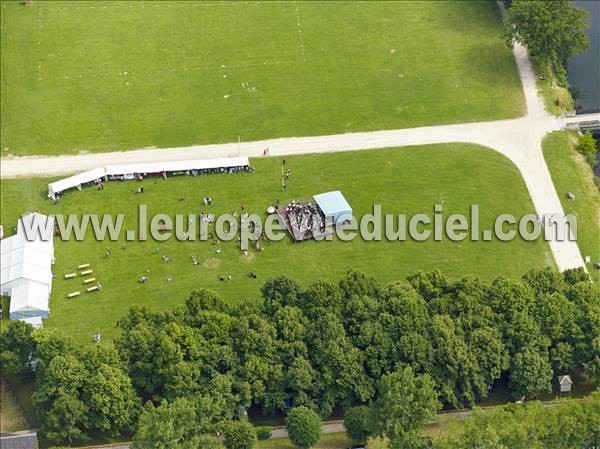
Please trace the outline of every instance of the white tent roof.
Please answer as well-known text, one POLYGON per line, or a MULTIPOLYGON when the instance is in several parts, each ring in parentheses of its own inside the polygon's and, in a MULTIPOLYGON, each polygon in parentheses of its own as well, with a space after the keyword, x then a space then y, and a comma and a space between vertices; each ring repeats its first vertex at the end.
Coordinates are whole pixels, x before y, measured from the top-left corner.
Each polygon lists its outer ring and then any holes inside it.
POLYGON ((77 174, 67 178, 48 184, 48 192, 50 197, 54 197, 56 194, 71 188, 80 186, 82 184, 90 182, 105 177, 106 173, 105 169, 101 167, 102 168, 97 168, 77 174))
POLYGON ((16 235, 0 240, 0 291, 4 294, 10 294, 10 315, 20 316, 35 326, 41 326, 41 317, 37 318, 30 317, 31 312, 43 312, 42 315, 47 316, 49 309, 49 299, 53 275, 51 269, 53 261, 53 234, 49 233, 49 240, 43 240, 39 232, 34 233, 32 240, 27 240, 26 229, 34 230, 36 225, 44 225, 50 220, 50 229, 53 229, 53 218, 36 213, 23 216, 18 225, 16 235))
POLYGON ((23 216, 19 222, 17 234, 0 240, 0 292, 11 295, 11 290, 26 281, 33 281, 45 285, 49 292, 52 282, 52 274, 51 267, 53 260, 53 244, 52 233, 49 240, 43 240, 37 232, 32 240, 28 240, 22 223, 25 222, 25 227, 29 227, 36 219, 46 223, 46 219, 52 219, 41 214, 36 213, 23 216))
POLYGON ((52 242, 39 240, 30 241, 26 240, 24 234, 16 234, 16 235, 0 240, 0 251, 1 255, 0 263, 1 267, 0 274, 0 284, 4 292, 6 283, 7 285, 21 278, 32 280, 50 285, 52 281, 52 276, 51 267, 53 255, 53 251, 52 242))
POLYGON ((222 158, 191 160, 155 162, 116 165, 111 165, 106 167, 106 174, 110 176, 114 176, 138 173, 156 173, 165 171, 168 172, 222 168, 226 168, 249 165, 249 159, 246 157, 229 157, 227 158, 222 158))
POLYGON ((32 311, 48 311, 50 290, 48 285, 33 281, 27 281, 12 289, 10 303, 10 313, 32 311))
POLYGON ((344 214, 352 214, 352 209, 348 202, 340 191, 333 191, 315 195, 314 194, 314 199, 326 216, 332 216, 337 220, 338 217, 344 214))
POLYGON ((30 236, 34 238, 32 241, 38 242, 46 246, 49 250, 53 250, 53 240, 52 235, 54 231, 54 226, 55 220, 53 216, 48 216, 35 212, 21 216, 17 223, 17 234, 23 234, 27 235, 26 229, 31 234, 30 230, 35 232, 30 236), (49 240, 42 240, 42 236, 47 237, 49 240), (46 236, 46 229, 50 231, 46 236))

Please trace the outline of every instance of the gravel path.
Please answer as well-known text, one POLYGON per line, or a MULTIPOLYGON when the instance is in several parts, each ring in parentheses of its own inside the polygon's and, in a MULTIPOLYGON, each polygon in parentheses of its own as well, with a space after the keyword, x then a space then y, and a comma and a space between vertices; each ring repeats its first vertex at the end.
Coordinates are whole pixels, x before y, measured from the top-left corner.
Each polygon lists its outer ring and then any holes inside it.
MULTIPOLYGON (((284 138, 251 142, 207 145, 165 149, 149 149, 124 152, 101 153, 70 156, 44 157, 20 157, 1 160, 0 173, 1 178, 41 175, 56 175, 76 172, 111 164, 222 157, 234 154, 242 156, 259 157, 267 147, 271 156, 362 150, 452 142, 468 142, 487 146, 503 154, 513 161, 523 177, 538 215, 564 213, 542 153, 541 142, 546 133, 564 128, 566 121, 550 115, 545 110, 542 98, 538 95, 535 76, 525 49, 517 45, 513 51, 523 85, 527 108, 526 115, 516 119, 392 130, 309 137, 284 138)), ((562 242, 550 241, 550 246, 559 270, 585 266, 576 242, 568 241, 562 242)))

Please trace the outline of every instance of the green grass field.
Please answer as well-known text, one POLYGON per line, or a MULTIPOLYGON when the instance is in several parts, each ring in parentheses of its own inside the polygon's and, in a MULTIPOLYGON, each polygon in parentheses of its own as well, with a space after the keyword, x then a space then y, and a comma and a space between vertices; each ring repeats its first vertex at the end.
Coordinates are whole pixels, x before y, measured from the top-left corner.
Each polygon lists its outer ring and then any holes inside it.
MULTIPOLYGON (((336 433, 332 434, 323 434, 314 449, 345 449, 351 447, 353 444, 351 440, 343 433, 336 433)), ((257 449, 295 449, 296 447, 286 438, 281 438, 279 439, 272 439, 258 442, 257 449)))
POLYGON ((34 1, 28 7, 9 1, 1 3, 1 156, 109 151, 155 146, 164 147, 268 138, 336 133, 507 118, 523 114, 524 102, 514 59, 501 38, 501 22, 495 1, 419 2, 74 2, 34 1))
POLYGON ((578 244, 583 257, 590 256, 591 261, 587 266, 589 273, 596 281, 600 281, 600 273, 592 265, 600 259, 600 193, 594 183, 592 170, 583 157, 575 149, 576 139, 573 134, 566 132, 555 132, 547 136, 543 143, 544 156, 552 177, 553 182, 561 201, 565 213, 577 216, 578 230, 578 244), (573 201, 569 201, 566 195, 567 192, 573 192, 577 198, 573 201))
POLYGON ((17 405, 16 400, 3 379, 0 379, 0 432, 13 432, 27 429, 17 405))
MULTIPOLYGON (((352 242, 306 242, 295 245, 287 238, 258 252, 251 250, 247 257, 242 255, 235 241, 221 243, 219 255, 210 242, 131 242, 122 250, 122 242, 96 242, 89 233, 84 242, 55 241, 56 273, 51 304, 51 317, 45 325, 61 328, 86 340, 97 331, 108 339, 116 334, 114 323, 134 304, 142 304, 154 309, 165 309, 183 301, 192 289, 202 287, 212 288, 229 301, 259 296, 259 289, 268 277, 284 273, 306 283, 322 279, 338 280, 349 268, 364 272, 383 282, 401 279, 417 270, 439 269, 455 278, 472 272, 489 279, 501 274, 519 278, 529 268, 554 265, 548 246, 544 241, 530 242, 519 240, 507 243, 497 241, 461 242, 442 241, 368 242, 358 239, 352 242), (69 301, 66 293, 82 289, 82 279, 63 280, 63 276, 84 263, 90 263, 103 289, 100 293, 85 294, 69 301), (217 281, 218 275, 229 273, 234 277, 230 283, 217 281), (147 284, 139 284, 138 279, 149 268, 150 272, 147 284), (190 260, 193 253, 200 258, 201 266, 194 266, 190 260), (174 261, 164 265, 161 255, 169 255, 174 261), (246 274, 251 271, 258 273, 258 279, 249 279, 246 274), (112 249, 112 257, 105 258, 106 248, 112 249), (173 283, 165 282, 172 275, 173 283)), ((134 181, 108 183, 102 193, 93 188, 70 192, 55 206, 46 197, 47 178, 2 180, 2 221, 9 230, 21 212, 38 210, 45 213, 125 213, 125 229, 136 229, 137 203, 146 203, 150 213, 200 213, 202 196, 209 195, 214 199, 210 211, 217 214, 235 211, 244 203, 247 211, 261 213, 276 200, 307 199, 317 193, 338 189, 344 192, 357 217, 369 212, 374 203, 382 204, 383 213, 432 214, 435 203, 443 204, 445 217, 453 213, 469 213, 470 204, 479 203, 481 211, 481 230, 491 227, 498 213, 511 213, 518 217, 534 210, 519 172, 509 160, 494 151, 469 144, 446 144, 395 149, 288 157, 286 167, 291 169, 287 193, 280 192, 280 158, 254 158, 255 173, 145 180, 143 195, 134 193, 137 186, 134 181)))

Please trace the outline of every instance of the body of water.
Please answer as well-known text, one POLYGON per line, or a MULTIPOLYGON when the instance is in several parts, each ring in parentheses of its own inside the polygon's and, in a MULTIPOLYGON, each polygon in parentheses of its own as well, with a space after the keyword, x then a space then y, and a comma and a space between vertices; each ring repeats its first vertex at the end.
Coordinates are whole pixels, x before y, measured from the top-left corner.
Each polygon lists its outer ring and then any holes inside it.
MULTIPOLYGON (((586 11, 588 14, 588 19, 590 26, 588 33, 590 44, 589 48, 583 53, 575 56, 569 60, 567 65, 568 73, 568 79, 571 89, 576 92, 575 98, 577 114, 580 114, 600 111, 600 1, 596 0, 574 0, 573 2, 576 7, 586 11)), ((600 177, 600 150, 597 154, 598 163, 595 168, 596 175, 600 177)), ((600 130, 596 130, 593 134, 600 147, 600 130)))
POLYGON ((576 106, 578 114, 589 112, 595 112, 600 111, 600 1, 594 0, 576 0, 572 3, 578 8, 587 11, 590 25, 588 32, 590 44, 589 48, 583 53, 575 56, 569 60, 567 65, 568 73, 568 80, 572 89, 577 92, 576 99, 576 106))

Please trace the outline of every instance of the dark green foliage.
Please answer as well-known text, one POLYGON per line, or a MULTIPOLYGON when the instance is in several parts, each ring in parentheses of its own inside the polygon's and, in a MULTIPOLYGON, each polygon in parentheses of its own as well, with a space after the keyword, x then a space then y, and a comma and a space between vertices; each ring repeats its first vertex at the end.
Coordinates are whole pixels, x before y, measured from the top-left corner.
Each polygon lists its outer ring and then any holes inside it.
POLYGON ((372 417, 371 409, 366 406, 359 406, 347 409, 344 414, 344 425, 348 437, 357 443, 366 443, 367 438, 371 435, 372 425, 371 421, 372 417))
POLYGON ((22 378, 31 375, 33 371, 31 363, 32 357, 34 353, 35 345, 32 334, 34 329, 31 325, 19 320, 12 320, 6 325, 3 324, 4 329, 0 343, 0 361, 3 373, 14 375, 22 378))
POLYGON ((251 449, 255 446, 257 439, 256 430, 248 421, 244 420, 230 422, 225 431, 224 444, 227 449, 251 449))
POLYGON ((257 439, 260 440, 266 440, 270 438, 271 438, 272 432, 272 427, 270 426, 258 426, 255 428, 257 439))
POLYGON ((577 150, 585 157, 588 162, 593 168, 597 164, 596 155, 598 150, 596 141, 593 136, 589 131, 585 131, 580 138, 577 146, 577 150))
POLYGON ((301 406, 292 409, 286 419, 286 425, 290 441, 296 446, 302 449, 308 449, 313 446, 319 441, 321 433, 321 419, 315 412, 305 407, 301 406))
POLYGON ((459 433, 449 437, 434 441, 433 449, 499 449, 503 448, 590 449, 597 447, 600 437, 600 393, 596 392, 589 397, 578 401, 566 401, 555 403, 551 406, 544 406, 538 402, 531 402, 517 405, 513 404, 492 411, 478 412, 466 419, 459 433))
POLYGON ((441 406, 437 398, 437 394, 434 387, 434 383, 428 374, 415 376, 410 366, 404 368, 382 377, 378 386, 378 397, 371 405, 373 416, 373 434, 380 436, 384 436, 388 438, 392 447, 418 447, 424 443, 418 433, 427 421, 433 418, 441 406), (412 442, 407 446, 408 441, 412 442))
POLYGON ((89 432, 104 432, 115 435, 131 428, 137 416, 139 400, 134 391, 126 366, 113 346, 100 345, 81 347, 58 331, 50 329, 36 330, 20 321, 11 321, 2 333, 2 369, 22 377, 35 374, 36 390, 32 398, 37 409, 44 436, 51 441, 86 441, 89 432))
POLYGON ((203 412, 211 413, 212 404, 210 400, 201 399, 197 401, 181 398, 175 400, 171 403, 163 402, 160 406, 156 407, 149 403, 141 414, 136 433, 133 439, 133 449, 216 449, 220 446, 216 437, 205 434, 214 430, 214 423, 208 421, 203 412))
MULTIPOLYGON (((40 359, 36 368, 37 380, 37 389, 33 396, 33 400, 38 410, 45 436, 52 441, 62 441, 85 440, 89 431, 107 432, 116 435, 131 428, 137 415, 139 401, 132 386, 131 380, 124 369, 116 351, 111 347, 94 346, 79 349, 47 359, 40 359)), ((47 331, 43 330, 37 332, 36 337, 47 331)))
POLYGON ((515 0, 509 9, 505 26, 505 36, 507 44, 511 49, 516 41, 525 46, 533 56, 543 62, 551 64, 561 84, 567 84, 565 64, 570 57, 585 50, 588 46, 586 12, 577 8, 568 0, 515 0))
MULTIPOLYGON (((81 348, 55 330, 34 330, 21 323, 10 323, 1 342, 3 368, 26 375, 31 372, 31 360, 35 360, 37 385, 35 399, 46 435, 56 441, 83 440, 91 432, 117 433, 132 427, 138 418, 140 397, 154 404, 143 411, 135 438, 138 447, 152 447, 151 439, 171 435, 174 448, 187 447, 188 441, 213 444, 207 436, 223 430, 228 422, 244 420, 248 407, 259 406, 266 413, 293 408, 304 416, 328 416, 336 405, 347 409, 348 434, 359 442, 371 433, 388 435, 392 447, 420 447, 426 443, 419 435, 419 429, 440 403, 456 407, 474 404, 487 396, 491 385, 504 377, 515 397, 532 396, 549 391, 554 375, 582 371, 600 381, 600 285, 591 283, 583 270, 567 270, 563 275, 548 269, 528 271, 521 280, 498 278, 491 283, 470 275, 454 281, 437 271, 416 273, 407 280, 381 287, 370 278, 351 272, 337 284, 318 282, 304 289, 287 276, 266 281, 263 302, 246 300, 229 307, 210 291, 195 290, 184 305, 158 314, 135 306, 118 324, 122 332, 114 348, 103 344, 81 348), (179 421, 194 419, 188 429, 179 421), (365 407, 349 408, 360 401, 365 407)), ((270 429, 258 433, 263 439, 270 429)))

